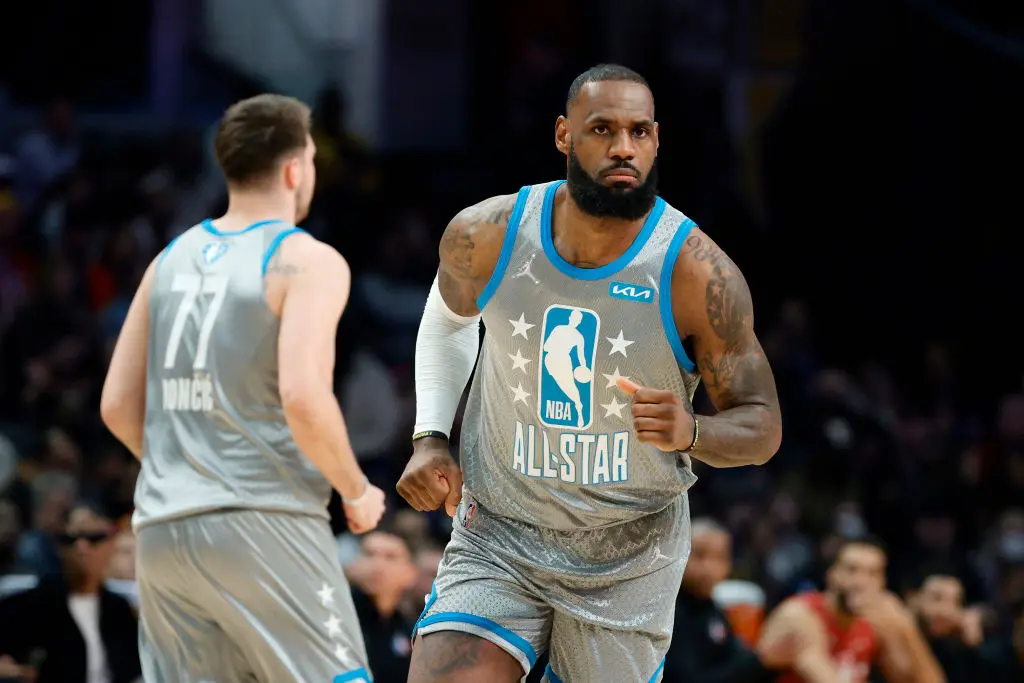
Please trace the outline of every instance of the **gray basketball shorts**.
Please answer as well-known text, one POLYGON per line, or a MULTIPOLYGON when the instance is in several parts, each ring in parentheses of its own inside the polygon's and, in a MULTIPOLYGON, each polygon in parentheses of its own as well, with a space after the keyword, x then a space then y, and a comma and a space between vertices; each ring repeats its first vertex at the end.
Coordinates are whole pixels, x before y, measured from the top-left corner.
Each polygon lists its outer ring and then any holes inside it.
POLYGON ((690 546, 688 504, 685 494, 662 511, 639 519, 600 529, 561 531, 535 527, 490 514, 467 492, 460 504, 435 584, 412 635, 426 635, 440 631, 460 631, 478 636, 498 645, 521 663, 525 675, 533 668, 539 656, 548 650, 549 664, 544 676, 547 683, 651 683, 660 681, 672 631, 675 604, 690 546))
POLYGON ((335 541, 325 520, 309 516, 232 509, 143 526, 138 532, 137 565, 140 605, 140 655, 146 683, 319 683, 371 683, 364 643, 349 588, 338 561, 335 541))

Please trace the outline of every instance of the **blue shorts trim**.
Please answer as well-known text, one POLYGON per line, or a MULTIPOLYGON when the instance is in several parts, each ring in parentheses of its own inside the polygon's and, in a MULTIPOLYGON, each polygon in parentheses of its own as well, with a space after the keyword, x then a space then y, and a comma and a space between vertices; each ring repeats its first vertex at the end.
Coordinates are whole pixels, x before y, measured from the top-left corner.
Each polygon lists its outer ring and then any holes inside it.
POLYGON ((365 667, 336 676, 333 680, 333 683, 351 683, 357 681, 364 681, 367 683, 373 683, 373 681, 365 667))
POLYGON ((521 651, 529 662, 531 668, 535 665, 538 657, 534 648, 527 640, 493 621, 476 615, 458 612, 443 612, 421 619, 416 625, 414 632, 428 626, 444 623, 459 623, 471 625, 492 633, 510 645, 521 651))
POLYGON ((545 669, 544 675, 548 678, 549 683, 564 683, 561 678, 556 675, 549 664, 545 669))

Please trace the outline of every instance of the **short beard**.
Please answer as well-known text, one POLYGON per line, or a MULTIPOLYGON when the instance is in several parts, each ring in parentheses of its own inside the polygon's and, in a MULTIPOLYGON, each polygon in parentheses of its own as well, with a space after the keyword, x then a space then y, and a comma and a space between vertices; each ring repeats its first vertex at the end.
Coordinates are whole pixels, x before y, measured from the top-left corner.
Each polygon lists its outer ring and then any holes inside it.
POLYGON ((574 202, 584 213, 599 218, 610 218, 628 220, 638 220, 650 212, 657 200, 657 189, 658 171, 656 161, 643 183, 633 188, 615 186, 609 187, 594 179, 580 164, 572 146, 570 146, 567 182, 568 190, 574 202))

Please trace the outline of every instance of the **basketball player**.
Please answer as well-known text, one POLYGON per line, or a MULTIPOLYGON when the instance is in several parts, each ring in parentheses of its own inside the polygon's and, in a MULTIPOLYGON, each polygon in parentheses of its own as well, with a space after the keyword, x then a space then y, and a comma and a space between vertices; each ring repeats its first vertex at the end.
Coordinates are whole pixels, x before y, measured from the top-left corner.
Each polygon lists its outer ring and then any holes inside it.
POLYGON ((868 538, 849 541, 843 544, 827 572, 825 591, 800 594, 782 603, 767 619, 759 641, 759 651, 770 668, 789 670, 778 678, 780 683, 866 683, 872 666, 877 664, 888 683, 945 683, 944 675, 918 629, 911 613, 885 587, 886 553, 878 542, 868 538), (776 648, 778 640, 795 638, 796 648, 776 648))
POLYGON ((441 265, 423 316, 416 351, 417 424, 412 457, 398 485, 399 492, 419 511, 444 507, 457 519, 428 605, 418 623, 410 679, 413 683, 518 681, 548 649, 547 681, 659 681, 671 634, 674 604, 689 549, 687 489, 695 482, 691 457, 721 468, 764 463, 775 453, 781 438, 780 413, 772 373, 754 333, 750 291, 735 265, 693 222, 656 195, 658 133, 652 94, 643 78, 626 67, 603 65, 579 75, 569 90, 566 115, 556 119, 555 144, 567 158, 568 180, 524 187, 517 194, 488 199, 459 213, 448 226, 440 246, 441 265), (448 432, 477 357, 481 316, 487 329, 462 431, 461 468, 449 455, 448 432), (694 418, 690 400, 702 376, 719 414, 694 418))
POLYGON ((146 270, 115 348, 102 397, 102 413, 107 426, 141 461, 133 524, 138 534, 137 561, 141 611, 140 645, 145 679, 150 683, 254 680, 263 682, 368 681, 365 650, 348 587, 337 558, 326 509, 332 486, 341 494, 350 529, 358 533, 374 528, 384 509, 384 492, 370 485, 356 462, 332 388, 336 329, 349 293, 350 271, 340 254, 293 226, 307 215, 315 183, 309 109, 292 98, 265 94, 236 104, 225 112, 215 138, 215 152, 229 188, 229 208, 223 217, 191 228, 168 246, 146 270))

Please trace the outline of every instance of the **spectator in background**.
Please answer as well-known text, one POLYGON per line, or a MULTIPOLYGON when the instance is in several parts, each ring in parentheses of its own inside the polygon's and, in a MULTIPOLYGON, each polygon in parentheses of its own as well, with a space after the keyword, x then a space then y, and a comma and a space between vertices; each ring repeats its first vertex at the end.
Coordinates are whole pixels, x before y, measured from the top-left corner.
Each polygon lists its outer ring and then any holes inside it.
POLYGON ((44 472, 35 476, 31 481, 32 501, 32 528, 21 535, 18 550, 18 563, 31 573, 40 577, 51 577, 61 574, 61 563, 55 539, 58 534, 64 531, 65 521, 78 492, 77 482, 70 474, 58 472, 44 472))
POLYGON ((421 318, 436 266, 436 247, 424 217, 415 211, 407 211, 399 216, 398 222, 384 234, 379 244, 377 257, 371 267, 353 282, 352 304, 360 311, 371 332, 375 350, 387 366, 411 365, 421 318))
POLYGON ((983 637, 981 613, 977 608, 965 609, 963 585, 959 579, 948 573, 927 573, 921 585, 915 587, 907 597, 907 603, 917 619, 920 627, 935 656, 946 675, 947 683, 973 683, 976 677, 975 667, 976 655, 975 648, 980 645, 983 637))
POLYGON ((726 617, 712 599, 712 590, 730 575, 732 564, 732 544, 728 531, 718 523, 707 518, 694 520, 691 527, 691 550, 677 602, 673 640, 666 657, 664 680, 674 683, 751 683, 770 680, 771 673, 760 661, 758 655, 746 647, 734 634, 726 617))
POLYGON ((410 612, 417 614, 421 613, 433 589, 433 585, 437 575, 439 566, 443 556, 443 547, 431 544, 426 544, 415 553, 415 563, 417 570, 417 579, 410 591, 410 612))
POLYGON ((353 599, 362 629, 371 670, 378 681, 404 681, 408 676, 411 651, 410 634, 416 619, 416 614, 404 613, 401 608, 408 591, 416 582, 417 572, 409 542, 404 537, 385 527, 379 527, 362 538, 362 555, 345 568, 352 587, 353 599))
POLYGON ((130 528, 126 528, 119 531, 115 537, 115 550, 108 568, 106 575, 108 579, 134 581, 135 577, 135 559, 136 537, 130 528))
POLYGON ((104 585, 108 589, 128 601, 134 612, 138 615, 139 603, 138 585, 135 579, 136 551, 136 537, 129 525, 129 520, 116 534, 114 540, 115 549, 107 568, 104 585))
POLYGON ((65 530, 60 536, 62 577, 41 581, 37 587, 0 600, 0 655, 6 655, 22 666, 31 665, 40 683, 130 683, 141 678, 141 668, 138 655, 138 626, 128 602, 103 587, 104 576, 114 550, 115 523, 96 507, 78 503, 69 515, 65 530))
POLYGON ((0 335, 13 318, 15 312, 28 296, 29 291, 26 269, 26 257, 22 243, 24 237, 21 230, 22 210, 12 186, 14 163, 10 157, 0 154, 0 335))
POLYGON ((985 644, 981 650, 981 674, 974 679, 980 683, 1019 683, 1024 680, 1024 600, 1014 606, 1012 617, 1012 627, 1009 634, 985 644))
POLYGON ((16 564, 18 540, 21 529, 21 525, 17 508, 9 501, 0 498, 0 599, 22 587, 30 587, 31 583, 25 584, 26 579, 34 579, 34 577, 24 575, 16 564))
POLYGON ((47 109, 43 127, 26 134, 17 144, 18 191, 19 197, 24 206, 31 207, 54 181, 73 169, 78 161, 80 152, 75 129, 75 112, 71 102, 63 98, 56 98, 47 109))

